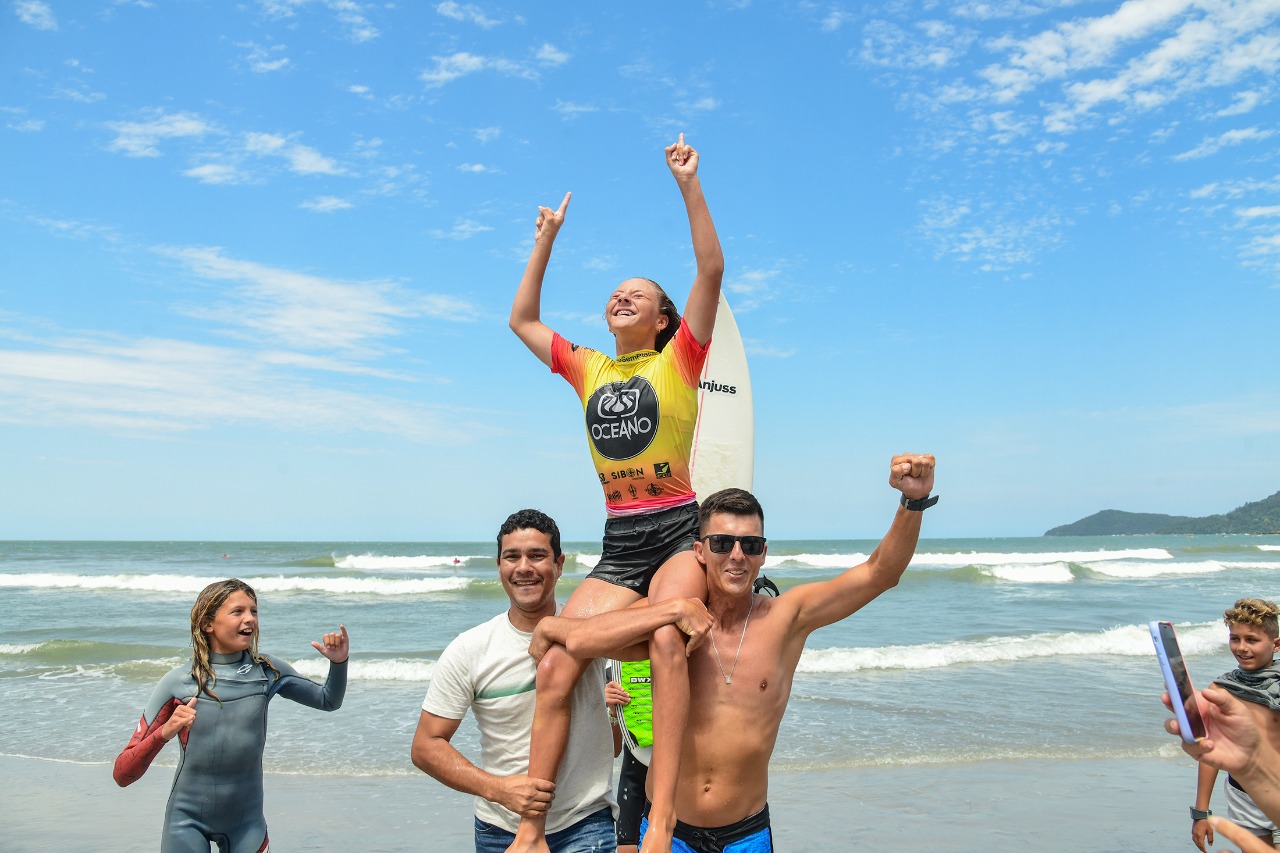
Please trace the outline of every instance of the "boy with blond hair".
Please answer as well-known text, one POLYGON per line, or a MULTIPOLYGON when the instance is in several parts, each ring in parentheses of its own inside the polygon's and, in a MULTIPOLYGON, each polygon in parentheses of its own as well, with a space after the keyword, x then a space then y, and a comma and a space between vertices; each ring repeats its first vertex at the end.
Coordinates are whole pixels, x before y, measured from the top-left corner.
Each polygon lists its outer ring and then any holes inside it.
MULTIPOLYGON (((1280 610, 1275 603, 1261 599, 1245 598, 1236 601, 1234 606, 1224 612, 1223 620, 1229 631, 1229 648, 1240 666, 1215 680, 1215 684, 1241 699, 1260 729, 1271 743, 1280 745, 1280 665, 1275 664, 1275 655, 1280 649, 1280 610)), ((1280 829, 1256 805, 1239 782, 1229 774, 1224 788, 1228 818, 1274 846, 1280 838, 1280 829)), ((1209 803, 1219 770, 1203 762, 1199 766, 1195 805, 1191 808, 1193 842, 1202 852, 1215 841, 1209 821, 1209 803)))

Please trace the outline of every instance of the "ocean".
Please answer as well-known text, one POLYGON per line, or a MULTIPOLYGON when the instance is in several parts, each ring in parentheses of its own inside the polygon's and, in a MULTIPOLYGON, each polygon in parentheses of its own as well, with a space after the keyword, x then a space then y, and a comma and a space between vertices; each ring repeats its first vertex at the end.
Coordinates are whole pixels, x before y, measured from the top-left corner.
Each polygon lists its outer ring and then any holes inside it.
MULTIPOLYGON (((1220 613, 1241 596, 1276 597, 1280 592, 1280 539, 1244 536, 1138 536, 1132 537, 923 540, 901 584, 846 621, 814 633, 802 658, 772 766, 775 785, 826 771, 857 773, 887 768, 1105 760, 1179 759, 1177 742, 1163 733, 1162 680, 1145 623, 1156 618, 1175 623, 1193 681, 1202 686, 1233 666, 1220 613)), ((496 577, 493 542, 383 543, 265 542, 13 542, 0 542, 0 582, 4 603, 0 639, 0 757, 108 766, 126 743, 155 682, 169 669, 189 662, 188 613, 197 592, 211 580, 233 576, 249 581, 259 593, 261 647, 320 681, 328 665, 308 644, 343 622, 351 634, 350 684, 344 708, 328 715, 278 699, 271 706, 266 765, 270 774, 352 777, 422 777, 407 755, 434 662, 453 636, 505 609, 506 599, 496 577)), ((782 588, 828 578, 863 560, 876 542, 855 540, 772 541, 764 572, 782 588)), ((599 543, 568 543, 562 602, 598 559, 599 543)), ((478 756, 477 736, 468 719, 453 741, 466 755, 478 756)), ((168 776, 176 755, 166 748, 150 772, 168 776)), ((1170 807, 1181 816, 1194 791, 1190 780, 1184 798, 1170 807)))

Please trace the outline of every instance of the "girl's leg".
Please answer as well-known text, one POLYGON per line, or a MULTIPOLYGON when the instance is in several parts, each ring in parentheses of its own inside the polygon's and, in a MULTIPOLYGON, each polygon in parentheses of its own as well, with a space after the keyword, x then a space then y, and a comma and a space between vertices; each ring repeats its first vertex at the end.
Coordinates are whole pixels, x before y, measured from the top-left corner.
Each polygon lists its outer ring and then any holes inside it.
MULTIPOLYGON (((537 672, 535 710, 531 733, 528 775, 534 778, 555 781, 568 741, 571 718, 572 692, 591 661, 574 659, 561 645, 553 645, 538 665, 537 672)), ((563 608, 561 616, 573 618, 587 618, 595 614, 625 608, 640 598, 639 594, 627 588, 596 579, 588 578, 582 581, 563 608)), ((509 851, 548 851, 545 836, 545 814, 535 818, 523 817, 509 851)))
MULTIPOLYGON (((685 650, 687 639, 674 625, 667 625, 654 632, 650 645, 653 697, 653 751, 649 774, 649 798, 651 805, 642 851, 669 850, 676 821, 675 797, 685 730, 689 713, 689 694, 688 665, 685 650)), ((650 601, 655 602, 676 598, 697 598, 705 600, 707 591, 704 569, 690 550, 673 555, 659 570, 650 586, 650 601)))

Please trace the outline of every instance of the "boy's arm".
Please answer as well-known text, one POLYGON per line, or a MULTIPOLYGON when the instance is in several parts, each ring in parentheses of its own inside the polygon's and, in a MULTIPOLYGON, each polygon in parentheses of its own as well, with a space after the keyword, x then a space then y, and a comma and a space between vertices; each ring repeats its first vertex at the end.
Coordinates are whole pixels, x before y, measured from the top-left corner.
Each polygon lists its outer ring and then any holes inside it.
POLYGON ((539 206, 539 215, 536 221, 534 246, 513 302, 509 323, 510 328, 547 367, 552 367, 552 341, 555 333, 540 320, 540 304, 543 281, 556 235, 564 220, 571 193, 567 193, 557 210, 539 206))
POLYGON ((653 631, 665 625, 674 624, 689 637, 686 654, 701 644, 714 621, 700 599, 668 599, 656 604, 644 598, 627 608, 603 613, 584 619, 546 616, 537 623, 529 653, 538 661, 552 643, 562 644, 574 658, 585 659, 607 657, 623 660, 642 660, 648 658, 647 641, 653 631))
POLYGON ((724 257, 697 173, 699 162, 698 151, 685 144, 683 132, 678 142, 665 148, 666 162, 677 182, 686 206, 695 258, 696 274, 685 308, 682 320, 699 344, 707 344, 713 330, 724 270, 724 257))
POLYGON ((456 790, 483 798, 500 805, 521 816, 535 816, 549 811, 555 786, 553 782, 537 779, 521 774, 504 777, 488 773, 465 758, 450 742, 461 722, 422 711, 411 747, 411 759, 415 766, 442 783, 456 790))
MULTIPOLYGON (((782 596, 796 609, 796 629, 804 634, 846 618, 898 583, 913 556, 918 540, 923 512, 899 506, 889 531, 865 562, 828 581, 795 586, 782 596)), ((935 460, 930 454, 902 454, 894 457, 891 463, 890 485, 909 499, 924 499, 933 488, 935 460)))
MULTIPOLYGON (((1194 809, 1209 812, 1212 793, 1219 772, 1216 768, 1204 763, 1198 763, 1196 796, 1194 802, 1194 809)), ((1203 853, 1207 853, 1206 843, 1210 845, 1214 844, 1213 830, 1207 820, 1192 820, 1192 834, 1193 842, 1203 853)))

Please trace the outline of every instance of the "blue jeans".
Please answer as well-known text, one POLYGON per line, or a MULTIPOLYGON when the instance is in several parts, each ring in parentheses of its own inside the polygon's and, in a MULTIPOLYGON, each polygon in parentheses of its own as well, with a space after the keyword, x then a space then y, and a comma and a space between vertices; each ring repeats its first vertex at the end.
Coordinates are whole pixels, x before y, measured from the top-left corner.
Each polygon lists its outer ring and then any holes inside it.
MULTIPOLYGON (((551 853, 616 853, 615 828, 611 810, 606 807, 567 827, 547 835, 546 839, 551 853)), ((514 833, 475 818, 475 853, 503 853, 515 839, 514 833)))

